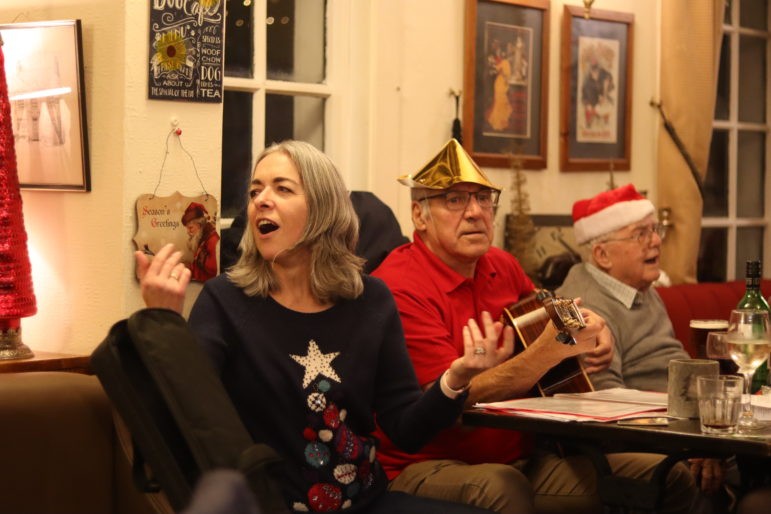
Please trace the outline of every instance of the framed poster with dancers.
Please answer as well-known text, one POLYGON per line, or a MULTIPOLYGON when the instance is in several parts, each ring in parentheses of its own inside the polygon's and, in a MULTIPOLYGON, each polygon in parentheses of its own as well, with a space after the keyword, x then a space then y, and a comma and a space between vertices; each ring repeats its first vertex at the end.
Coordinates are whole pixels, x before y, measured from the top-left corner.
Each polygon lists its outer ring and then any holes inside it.
POLYGON ((479 165, 495 167, 510 167, 513 155, 520 158, 525 169, 541 169, 546 167, 546 145, 548 101, 548 42, 549 0, 466 0, 463 114, 463 145, 479 165))
POLYGON ((633 14, 591 9, 586 19, 584 7, 564 5, 561 58, 560 164, 562 171, 601 171, 630 169, 632 101, 633 14))

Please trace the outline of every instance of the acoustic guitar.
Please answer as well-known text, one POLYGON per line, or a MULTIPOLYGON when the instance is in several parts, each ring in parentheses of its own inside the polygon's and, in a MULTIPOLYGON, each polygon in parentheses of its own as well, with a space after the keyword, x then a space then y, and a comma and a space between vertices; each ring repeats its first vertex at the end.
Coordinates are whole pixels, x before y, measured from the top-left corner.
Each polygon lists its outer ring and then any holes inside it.
MULTIPOLYGON (((523 351, 541 334, 550 319, 559 331, 557 339, 564 344, 576 344, 571 332, 585 328, 585 323, 578 307, 573 299, 558 297, 546 290, 539 290, 504 309, 501 318, 502 322, 513 327, 516 335, 515 354, 523 351)), ((594 389, 586 373, 581 359, 577 356, 565 359, 551 369, 537 382, 533 392, 545 396, 551 396, 557 393, 565 393, 588 392, 594 389)))

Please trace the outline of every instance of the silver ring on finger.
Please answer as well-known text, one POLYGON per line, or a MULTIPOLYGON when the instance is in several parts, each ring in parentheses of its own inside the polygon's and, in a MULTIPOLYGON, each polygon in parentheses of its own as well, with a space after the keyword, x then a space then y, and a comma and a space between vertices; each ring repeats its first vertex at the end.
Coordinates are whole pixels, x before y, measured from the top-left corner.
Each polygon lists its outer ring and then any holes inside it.
POLYGON ((484 347, 478 346, 476 348, 475 346, 474 353, 476 355, 484 355, 486 354, 486 350, 484 347))

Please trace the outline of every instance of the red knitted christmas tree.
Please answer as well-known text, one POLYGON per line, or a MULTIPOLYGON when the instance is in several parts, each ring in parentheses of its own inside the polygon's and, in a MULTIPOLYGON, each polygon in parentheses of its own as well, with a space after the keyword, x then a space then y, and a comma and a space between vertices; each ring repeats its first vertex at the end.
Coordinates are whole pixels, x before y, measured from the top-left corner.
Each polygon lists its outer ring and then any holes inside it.
POLYGON ((9 97, 5 73, 5 61, 0 38, 0 360, 32 357, 32 352, 21 342, 20 331, 20 318, 35 314, 37 309, 32 283, 30 262, 27 247, 27 237, 23 221, 22 202, 19 186, 9 97))

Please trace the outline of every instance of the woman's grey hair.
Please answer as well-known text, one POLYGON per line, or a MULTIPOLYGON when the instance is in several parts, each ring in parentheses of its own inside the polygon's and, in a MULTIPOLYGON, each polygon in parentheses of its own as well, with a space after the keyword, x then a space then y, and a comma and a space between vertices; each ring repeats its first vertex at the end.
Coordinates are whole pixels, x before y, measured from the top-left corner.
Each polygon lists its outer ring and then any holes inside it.
MULTIPOLYGON (((311 249, 311 290, 316 299, 323 303, 343 299, 357 298, 363 291, 361 272, 364 260, 355 255, 359 223, 343 180, 334 164, 324 153, 306 142, 289 140, 269 146, 258 157, 255 167, 267 156, 276 153, 282 153, 289 157, 298 170, 303 186, 308 208, 307 222, 298 242, 286 252, 305 246, 311 249)), ((247 227, 240 242, 241 257, 227 272, 228 278, 248 295, 264 297, 280 288, 270 262, 264 260, 257 249, 253 233, 253 227, 247 227)))

